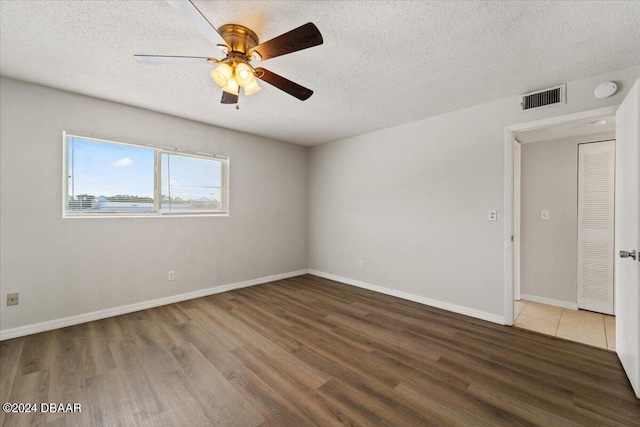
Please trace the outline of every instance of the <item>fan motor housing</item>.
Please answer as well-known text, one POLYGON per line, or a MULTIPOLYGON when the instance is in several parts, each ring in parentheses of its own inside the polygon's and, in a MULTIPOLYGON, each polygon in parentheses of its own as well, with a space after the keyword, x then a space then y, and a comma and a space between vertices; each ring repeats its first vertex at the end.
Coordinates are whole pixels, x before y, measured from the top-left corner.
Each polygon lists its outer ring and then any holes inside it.
POLYGON ((225 40, 229 46, 231 51, 239 52, 245 54, 251 49, 259 44, 259 39, 256 33, 247 27, 237 24, 226 24, 219 27, 218 31, 225 40))

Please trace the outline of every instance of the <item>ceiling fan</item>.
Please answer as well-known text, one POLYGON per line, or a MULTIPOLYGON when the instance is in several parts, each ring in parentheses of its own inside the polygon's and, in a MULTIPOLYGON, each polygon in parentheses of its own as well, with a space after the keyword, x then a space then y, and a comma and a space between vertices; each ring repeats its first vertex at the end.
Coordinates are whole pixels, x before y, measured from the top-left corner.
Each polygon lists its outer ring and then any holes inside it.
POLYGON ((211 72, 211 77, 223 90, 221 104, 237 104, 241 86, 245 95, 252 95, 260 90, 256 78, 268 83, 300 100, 304 101, 312 95, 313 91, 268 70, 261 67, 255 68, 249 63, 253 60, 262 61, 319 45, 323 43, 323 39, 317 27, 312 23, 308 23, 260 44, 257 34, 247 27, 237 24, 225 24, 216 29, 204 16, 191 0, 164 0, 195 26, 202 34, 225 54, 225 58, 153 55, 133 55, 137 61, 144 64, 174 64, 197 63, 219 64, 211 72))

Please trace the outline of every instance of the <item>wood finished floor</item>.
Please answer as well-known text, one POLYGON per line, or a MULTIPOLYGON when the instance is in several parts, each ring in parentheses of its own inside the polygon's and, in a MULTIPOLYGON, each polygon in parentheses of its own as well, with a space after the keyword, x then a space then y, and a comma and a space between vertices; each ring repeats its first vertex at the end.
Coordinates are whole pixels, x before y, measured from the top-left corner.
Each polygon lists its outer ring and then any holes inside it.
POLYGON ((103 425, 144 426, 296 426, 319 425, 405 426, 442 425, 489 426, 640 425, 640 408, 615 353, 524 330, 497 325, 308 275, 1 342, 0 352, 0 402, 81 402, 81 414, 2 414, 2 425, 98 426, 103 425))

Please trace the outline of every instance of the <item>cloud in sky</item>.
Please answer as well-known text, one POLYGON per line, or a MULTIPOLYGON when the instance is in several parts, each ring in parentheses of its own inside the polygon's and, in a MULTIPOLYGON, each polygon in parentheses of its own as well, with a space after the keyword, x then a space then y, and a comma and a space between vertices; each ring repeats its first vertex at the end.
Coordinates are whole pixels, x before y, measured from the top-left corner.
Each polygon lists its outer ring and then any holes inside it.
POLYGON ((177 186, 181 184, 177 181, 173 179, 171 179, 169 183, 170 183, 171 186, 177 186))
POLYGON ((116 161, 111 163, 113 166, 118 167, 125 167, 129 166, 133 164, 133 160, 132 159, 128 157, 124 157, 124 158, 116 160, 116 161))

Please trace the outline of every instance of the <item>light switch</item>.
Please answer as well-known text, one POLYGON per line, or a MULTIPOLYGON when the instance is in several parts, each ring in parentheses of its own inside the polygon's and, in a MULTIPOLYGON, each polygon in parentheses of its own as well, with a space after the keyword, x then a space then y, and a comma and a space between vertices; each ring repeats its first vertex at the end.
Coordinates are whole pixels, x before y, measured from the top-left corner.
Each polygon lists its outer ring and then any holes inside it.
POLYGON ((488 221, 497 221, 497 210, 489 210, 488 213, 488 221))
POLYGON ((549 210, 541 210, 540 213, 540 220, 545 221, 549 221, 550 214, 549 210))

